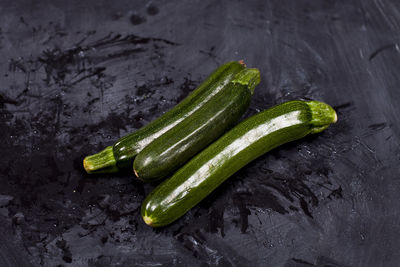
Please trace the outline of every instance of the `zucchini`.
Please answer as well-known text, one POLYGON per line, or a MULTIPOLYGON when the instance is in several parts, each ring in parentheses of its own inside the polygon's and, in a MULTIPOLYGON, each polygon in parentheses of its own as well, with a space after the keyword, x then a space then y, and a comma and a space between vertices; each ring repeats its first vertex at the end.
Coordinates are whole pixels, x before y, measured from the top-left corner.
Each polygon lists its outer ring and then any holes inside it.
POLYGON ((236 124, 236 123, 248 108, 255 87, 260 81, 260 75, 258 69, 245 69, 240 72, 225 88, 197 111, 173 128, 152 142, 141 151, 136 157, 134 161, 134 172, 139 179, 147 182, 151 182, 162 178, 174 171, 236 124))
POLYGON ((337 120, 336 112, 327 104, 316 101, 290 101, 257 114, 239 124, 197 155, 181 168, 170 178, 163 182, 148 195, 142 204, 141 214, 145 223, 153 227, 164 226, 176 220, 197 204, 234 173, 251 161, 278 146, 301 138, 309 134, 318 133, 322 131, 337 120))
POLYGON ((177 125, 203 106, 217 94, 225 88, 228 83, 232 80, 235 75, 245 68, 244 64, 241 60, 240 62, 230 62, 223 65, 218 68, 201 84, 187 97, 178 104, 172 109, 140 129, 118 140, 113 146, 109 146, 99 153, 85 157, 83 163, 85 170, 89 173, 113 173, 122 169, 131 168, 135 157, 139 152, 151 142, 163 134, 177 125))

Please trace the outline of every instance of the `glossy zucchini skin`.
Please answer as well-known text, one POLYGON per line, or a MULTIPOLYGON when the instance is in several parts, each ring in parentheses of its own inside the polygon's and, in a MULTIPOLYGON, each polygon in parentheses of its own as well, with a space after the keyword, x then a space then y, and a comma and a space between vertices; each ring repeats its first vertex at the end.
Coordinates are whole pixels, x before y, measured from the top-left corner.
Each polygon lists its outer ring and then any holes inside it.
POLYGON ((234 173, 251 161, 280 145, 299 139, 311 133, 317 133, 322 131, 337 120, 335 111, 327 104, 316 101, 290 101, 257 114, 239 124, 197 155, 181 168, 170 178, 162 183, 151 192, 142 203, 141 212, 144 222, 153 227, 164 226, 176 220, 197 204, 234 173))
POLYGON ((112 147, 107 147, 102 151, 94 155, 89 156, 84 159, 84 168, 89 173, 111 173, 116 172, 122 169, 131 169, 135 156, 151 142, 179 124, 186 118, 190 116, 208 102, 216 95, 223 90, 226 86, 233 78, 237 74, 246 67, 242 62, 229 62, 219 67, 201 84, 188 96, 173 108, 155 120, 138 130, 120 139, 112 147))
POLYGON ((151 182, 166 177, 204 148, 234 126, 247 109, 249 105, 255 86, 260 82, 260 75, 258 69, 245 69, 240 72, 225 88, 197 111, 173 128, 152 142, 141 151, 136 157, 134 161, 134 172, 138 178, 146 182, 151 182))

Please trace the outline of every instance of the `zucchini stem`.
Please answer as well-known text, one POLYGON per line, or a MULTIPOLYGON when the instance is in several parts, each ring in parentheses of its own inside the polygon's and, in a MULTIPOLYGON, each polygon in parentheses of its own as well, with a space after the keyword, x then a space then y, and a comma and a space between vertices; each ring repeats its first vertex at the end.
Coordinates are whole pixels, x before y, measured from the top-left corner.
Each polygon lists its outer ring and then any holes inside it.
POLYGON ((96 154, 85 157, 83 161, 83 166, 87 173, 114 173, 118 171, 118 167, 117 167, 113 152, 113 148, 112 146, 108 146, 102 151, 96 154))
POLYGON ((337 121, 337 114, 333 108, 329 105, 325 103, 317 101, 308 101, 307 104, 309 107, 311 111, 312 118, 311 119, 311 123, 313 126, 312 132, 310 133, 317 133, 321 132, 327 128, 328 128, 330 124, 338 122, 337 121))
POLYGON ((260 83, 260 73, 258 69, 254 68, 248 68, 250 69, 245 69, 241 71, 236 75, 232 81, 232 83, 239 83, 245 86, 250 90, 252 95, 253 95, 255 87, 260 83))

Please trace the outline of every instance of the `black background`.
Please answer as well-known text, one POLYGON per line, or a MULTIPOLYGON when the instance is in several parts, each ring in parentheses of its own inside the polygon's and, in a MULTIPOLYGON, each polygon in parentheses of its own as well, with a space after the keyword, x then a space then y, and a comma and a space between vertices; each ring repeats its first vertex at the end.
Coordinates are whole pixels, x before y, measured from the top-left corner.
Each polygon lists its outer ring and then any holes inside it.
POLYGON ((399 76, 400 3, 394 0, 390 1, 207 1, 6 1, 2 0, 0 11, 0 183, 0 265, 91 266, 397 266, 400 259, 399 166, 400 161, 399 76), (287 100, 309 98, 327 102, 337 110, 339 121, 321 134, 279 148, 251 163, 232 177, 203 202, 170 226, 154 230, 143 223, 139 213, 140 203, 155 185, 138 183, 128 174, 89 177, 82 169, 82 158, 114 143, 118 138, 144 125, 175 105, 199 84, 211 71, 224 62, 244 59, 248 66, 260 68, 262 81, 256 90, 247 116, 287 100))

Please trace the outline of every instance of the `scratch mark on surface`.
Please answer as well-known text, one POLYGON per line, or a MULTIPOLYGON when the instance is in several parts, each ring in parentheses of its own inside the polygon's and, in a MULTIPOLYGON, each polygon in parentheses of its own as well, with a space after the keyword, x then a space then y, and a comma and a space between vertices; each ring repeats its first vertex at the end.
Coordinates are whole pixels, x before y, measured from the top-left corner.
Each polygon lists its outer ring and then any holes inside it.
POLYGON ((378 123, 369 125, 368 128, 375 131, 379 131, 384 129, 385 127, 386 129, 387 123, 383 122, 384 123, 378 123))
POLYGON ((387 44, 389 45, 385 45, 379 48, 372 53, 371 54, 369 57, 369 61, 370 61, 374 58, 379 54, 384 51, 388 49, 394 48, 398 51, 399 49, 398 44, 387 44))

